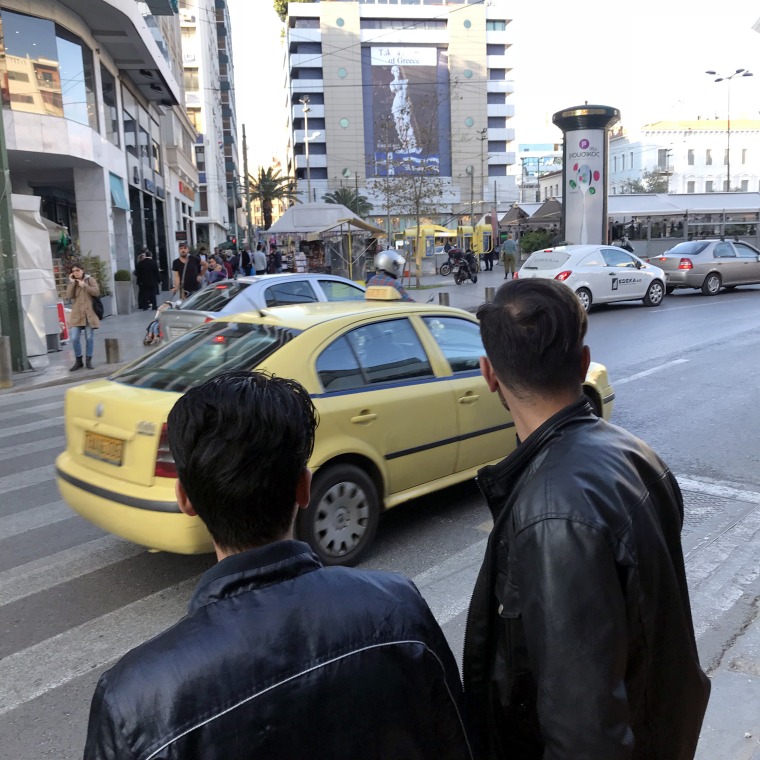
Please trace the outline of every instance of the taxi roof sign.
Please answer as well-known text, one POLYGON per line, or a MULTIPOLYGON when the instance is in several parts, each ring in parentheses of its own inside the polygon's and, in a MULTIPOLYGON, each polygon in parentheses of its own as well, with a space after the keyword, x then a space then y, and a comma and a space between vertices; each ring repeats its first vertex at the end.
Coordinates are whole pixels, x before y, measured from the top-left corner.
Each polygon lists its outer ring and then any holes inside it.
POLYGON ((368 286, 365 292, 365 300, 386 301, 401 300, 401 295, 397 289, 391 286, 382 285, 368 286))

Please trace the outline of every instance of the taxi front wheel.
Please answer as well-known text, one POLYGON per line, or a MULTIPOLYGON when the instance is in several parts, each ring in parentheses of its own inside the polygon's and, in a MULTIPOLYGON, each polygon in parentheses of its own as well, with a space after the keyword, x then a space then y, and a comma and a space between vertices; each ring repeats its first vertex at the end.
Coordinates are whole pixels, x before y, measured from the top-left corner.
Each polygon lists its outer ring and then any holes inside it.
POLYGON ((374 540, 379 520, 379 500, 376 487, 371 478, 359 467, 349 464, 336 464, 319 471, 315 476, 309 506, 299 512, 297 523, 297 536, 309 544, 325 565, 354 565, 361 559, 374 540))

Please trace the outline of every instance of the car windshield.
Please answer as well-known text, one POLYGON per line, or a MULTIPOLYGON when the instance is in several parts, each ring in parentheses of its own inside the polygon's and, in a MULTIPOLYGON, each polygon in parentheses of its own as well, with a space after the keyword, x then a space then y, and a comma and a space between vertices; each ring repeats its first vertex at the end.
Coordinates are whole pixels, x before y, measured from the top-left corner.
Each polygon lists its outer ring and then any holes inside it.
POLYGON ((679 255, 697 255, 706 249, 709 243, 706 241, 686 241, 678 244, 665 252, 666 254, 679 255))
POLYGON ((205 287, 190 296, 181 304, 180 309, 213 312, 220 312, 229 302, 233 298, 249 287, 250 283, 234 280, 226 280, 205 287))
POLYGON ((556 269, 562 266, 569 258, 569 254, 565 252, 556 250, 552 251, 545 251, 543 250, 532 253, 523 266, 525 269, 546 270, 556 269))
POLYGON ((277 326, 213 320, 181 336, 112 375, 110 380, 132 386, 183 393, 224 371, 246 370, 251 371, 282 346, 299 334, 299 330, 277 326))

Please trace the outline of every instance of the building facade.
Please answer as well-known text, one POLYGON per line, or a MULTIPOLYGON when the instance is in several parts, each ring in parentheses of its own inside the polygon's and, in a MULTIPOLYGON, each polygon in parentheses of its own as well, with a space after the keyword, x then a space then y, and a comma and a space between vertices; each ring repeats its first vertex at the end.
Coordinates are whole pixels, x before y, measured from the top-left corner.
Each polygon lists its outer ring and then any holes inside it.
MULTIPOLYGON (((175 201, 181 194, 179 177, 190 186, 197 180, 188 149, 194 134, 191 125, 178 107, 182 100, 178 60, 178 24, 171 0, 153 0, 149 3, 119 0, 67 0, 63 2, 2 0, 0 11, 0 67, 3 115, 13 193, 40 197, 40 215, 66 228, 73 244, 68 253, 96 256, 103 262, 107 288, 116 269, 132 270, 137 256, 145 246, 153 251, 167 281, 174 248, 171 231, 180 229, 191 238, 194 234, 191 209, 177 218, 175 201)), ((51 249, 51 267, 60 282, 65 276, 51 249)))
POLYGON ((238 177, 237 125, 235 111, 233 66, 229 12, 226 0, 180 0, 180 19, 184 70, 185 102, 189 118, 196 130, 195 161, 199 174, 199 187, 195 202, 198 245, 211 249, 226 243, 236 230, 237 210, 242 206, 238 177))
POLYGON ((369 197, 374 207, 370 218, 397 234, 411 223, 410 207, 396 190, 419 179, 428 189, 424 215, 433 222, 451 225, 457 217, 479 216, 496 201, 504 210, 516 200, 515 179, 507 170, 515 160, 513 151, 514 131, 509 125, 515 109, 509 101, 514 88, 508 77, 511 68, 506 16, 498 7, 481 3, 447 3, 409 2, 397 5, 369 2, 290 3, 286 47, 286 101, 289 137, 287 173, 296 177, 301 201, 322 201, 325 194, 345 185, 369 197))

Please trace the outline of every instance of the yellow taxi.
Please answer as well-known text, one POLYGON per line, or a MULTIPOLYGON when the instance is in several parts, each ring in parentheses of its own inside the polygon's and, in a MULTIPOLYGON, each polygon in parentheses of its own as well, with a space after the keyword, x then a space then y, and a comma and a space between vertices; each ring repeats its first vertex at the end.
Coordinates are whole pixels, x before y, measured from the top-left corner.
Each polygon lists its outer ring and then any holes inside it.
MULTIPOLYGON (((299 381, 309 392, 320 416, 311 464, 314 475, 311 504, 300 514, 297 530, 326 564, 355 564, 371 545, 383 510, 473 477, 479 468, 510 453, 516 445, 515 425, 495 394, 489 392, 479 370, 479 357, 484 354, 476 318, 465 311, 431 304, 368 302, 298 304, 229 316, 203 324, 105 379, 74 387, 65 394, 66 449, 56 461, 56 479, 64 499, 78 513, 105 530, 150 548, 180 553, 200 553, 212 550, 211 538, 198 518, 190 518, 179 512, 174 495, 175 470, 166 435, 167 414, 182 393, 223 371, 260 369, 299 381)), ((604 366, 591 364, 584 388, 598 413, 609 419, 614 396, 604 366)))

